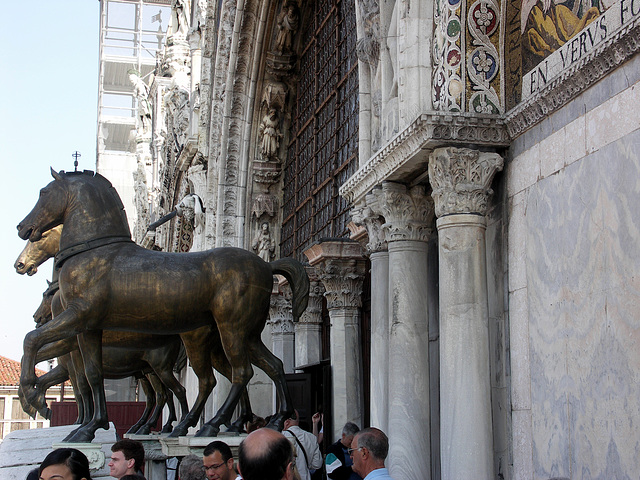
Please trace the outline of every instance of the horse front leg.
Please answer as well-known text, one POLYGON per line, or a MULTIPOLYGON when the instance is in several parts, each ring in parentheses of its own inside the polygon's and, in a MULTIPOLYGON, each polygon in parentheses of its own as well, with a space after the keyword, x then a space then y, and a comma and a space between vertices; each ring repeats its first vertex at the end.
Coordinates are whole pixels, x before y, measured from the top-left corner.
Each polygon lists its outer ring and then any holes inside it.
POLYGON ((31 331, 26 334, 23 344, 23 355, 21 363, 21 372, 20 381, 26 400, 29 402, 37 396, 37 377, 35 373, 36 358, 39 351, 44 345, 64 339, 74 337, 81 332, 82 326, 80 317, 72 309, 67 309, 52 321, 37 329, 31 331))
POLYGON ((66 442, 81 443, 88 443, 95 438, 95 433, 98 428, 103 428, 108 430, 109 426, 106 407, 106 399, 104 391, 104 381, 102 363, 102 330, 94 330, 82 334, 78 336, 78 341, 85 367, 85 375, 91 387, 94 408, 93 417, 87 424, 83 425, 65 439, 66 442))

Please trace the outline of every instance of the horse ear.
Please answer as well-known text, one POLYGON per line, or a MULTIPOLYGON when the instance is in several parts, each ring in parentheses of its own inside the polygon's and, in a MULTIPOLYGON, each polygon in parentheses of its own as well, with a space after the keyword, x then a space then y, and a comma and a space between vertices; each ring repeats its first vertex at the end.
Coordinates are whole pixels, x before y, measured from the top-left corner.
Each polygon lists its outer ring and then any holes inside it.
POLYGON ((51 166, 50 168, 52 177, 56 180, 61 180, 61 177, 58 172, 56 172, 51 166))

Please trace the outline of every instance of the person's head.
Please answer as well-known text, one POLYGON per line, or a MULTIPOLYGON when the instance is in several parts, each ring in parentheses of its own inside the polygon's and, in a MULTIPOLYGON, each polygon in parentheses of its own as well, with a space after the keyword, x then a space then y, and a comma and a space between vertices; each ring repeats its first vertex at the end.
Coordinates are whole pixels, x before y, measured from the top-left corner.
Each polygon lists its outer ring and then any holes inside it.
POLYGON ((362 430, 355 434, 349 451, 353 462, 353 471, 364 478, 372 471, 384 467, 384 462, 387 456, 389 447, 388 438, 381 430, 371 427, 362 430))
POLYGON ((179 480, 205 480, 206 478, 205 468, 203 464, 203 460, 198 456, 191 454, 183 457, 178 470, 178 476, 179 480))
POLYGON ((110 468, 110 476, 120 479, 125 475, 130 474, 134 474, 141 471, 144 461, 145 452, 142 443, 138 441, 129 439, 123 439, 115 443, 111 448, 112 452, 111 459, 108 465, 110 468))
POLYGON ((267 428, 262 428, 251 433, 240 443, 238 457, 238 467, 243 480, 291 480, 296 478, 295 463, 291 443, 280 432, 267 428))
POLYGON ((33 468, 35 469, 30 470, 27 475, 25 479, 26 480, 39 480, 39 469, 37 468, 33 468))
POLYGON ((299 424, 299 414, 297 410, 294 410, 290 417, 284 421, 284 429, 287 429, 292 426, 298 426, 299 424))
POLYGON ((43 480, 91 480, 89 464, 87 457, 77 449, 71 448, 60 448, 49 453, 39 467, 39 478, 43 480))
POLYGON ((258 429, 266 426, 267 425, 267 421, 263 418, 253 414, 252 418, 251 420, 246 422, 245 427, 246 433, 250 433, 258 429))
POLYGON ((234 467, 233 469, 234 459, 230 447, 225 443, 221 441, 213 441, 206 446, 203 453, 203 463, 206 476, 208 480, 232 480, 236 477, 234 467))
POLYGON ((355 423, 351 422, 347 422, 344 426, 342 430, 341 441, 342 445, 346 448, 350 448, 354 435, 360 431, 359 427, 355 423))

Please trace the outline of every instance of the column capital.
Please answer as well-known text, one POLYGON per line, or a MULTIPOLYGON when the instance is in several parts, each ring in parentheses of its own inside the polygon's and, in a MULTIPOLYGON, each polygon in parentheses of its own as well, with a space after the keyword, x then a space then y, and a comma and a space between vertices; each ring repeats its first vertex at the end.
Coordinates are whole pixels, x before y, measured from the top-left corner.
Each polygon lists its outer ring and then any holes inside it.
MULTIPOLYGON (((386 222, 382 226, 387 242, 407 240, 413 240, 426 242, 431 237, 434 214, 433 200, 425 192, 424 186, 419 185, 409 188, 402 184, 393 182, 383 182, 382 186, 373 190, 372 194, 376 199, 376 203, 371 203, 378 207, 386 222)), ((368 203, 370 197, 366 196, 368 203)))
POLYGON ((352 209, 351 216, 354 223, 359 226, 363 226, 366 230, 368 237, 368 241, 365 247, 368 254, 387 250, 387 243, 383 229, 384 219, 381 215, 377 203, 377 198, 373 195, 369 194, 366 201, 352 209))
POLYGON ((364 277, 366 272, 366 263, 359 244, 351 241, 333 240, 314 244, 303 253, 308 257, 311 266, 315 267, 318 277, 325 287, 325 296, 327 300, 327 306, 329 310, 352 308, 358 308, 362 306, 361 293, 362 295, 364 277))
POLYGON ((309 277, 310 283, 308 306, 299 318, 298 325, 305 324, 314 325, 318 325, 322 323, 322 298, 325 292, 325 289, 314 268, 308 266, 306 269, 309 277))
POLYGON ((294 324, 293 320, 291 302, 287 299, 285 295, 278 293, 272 293, 270 301, 269 318, 267 322, 270 326, 272 334, 294 334, 294 324))
POLYGON ((503 169, 504 160, 498 153, 480 151, 466 148, 445 147, 436 149, 430 155, 428 170, 430 180, 433 190, 432 195, 435 202, 435 212, 437 217, 450 214, 470 213, 486 215, 489 197, 494 193, 490 187, 495 174, 503 169))

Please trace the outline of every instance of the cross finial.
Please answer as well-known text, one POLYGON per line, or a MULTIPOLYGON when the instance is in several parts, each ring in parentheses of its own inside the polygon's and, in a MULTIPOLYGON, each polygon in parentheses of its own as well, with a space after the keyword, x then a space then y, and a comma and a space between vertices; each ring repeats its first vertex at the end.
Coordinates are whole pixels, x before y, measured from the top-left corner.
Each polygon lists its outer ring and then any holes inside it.
POLYGON ((75 170, 77 173, 78 163, 79 165, 78 158, 82 156, 81 155, 78 151, 75 151, 72 155, 73 158, 74 156, 74 164, 75 170))

